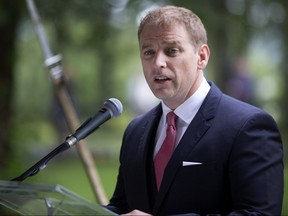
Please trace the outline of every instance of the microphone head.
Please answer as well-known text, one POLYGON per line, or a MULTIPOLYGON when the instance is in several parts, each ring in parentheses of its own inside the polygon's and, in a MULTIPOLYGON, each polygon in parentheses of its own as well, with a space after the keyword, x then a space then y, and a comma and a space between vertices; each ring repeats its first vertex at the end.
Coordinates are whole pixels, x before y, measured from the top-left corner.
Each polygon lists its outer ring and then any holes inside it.
POLYGON ((104 104, 103 108, 107 109, 109 112, 111 116, 111 118, 113 118, 119 116, 122 112, 123 108, 122 104, 118 99, 114 98, 111 98, 107 100, 104 103, 104 104))

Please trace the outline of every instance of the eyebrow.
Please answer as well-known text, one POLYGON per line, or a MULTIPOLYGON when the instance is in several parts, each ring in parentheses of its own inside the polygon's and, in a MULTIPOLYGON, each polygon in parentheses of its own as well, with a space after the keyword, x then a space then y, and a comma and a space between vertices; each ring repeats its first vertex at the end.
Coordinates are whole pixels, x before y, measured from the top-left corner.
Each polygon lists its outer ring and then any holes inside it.
MULTIPOLYGON (((174 45, 179 45, 180 43, 180 41, 178 40, 163 40, 162 42, 161 40, 161 45, 171 45, 169 46, 174 45)), ((150 42, 148 43, 147 43, 141 46, 141 49, 147 49, 145 48, 153 47, 152 43, 150 42)))

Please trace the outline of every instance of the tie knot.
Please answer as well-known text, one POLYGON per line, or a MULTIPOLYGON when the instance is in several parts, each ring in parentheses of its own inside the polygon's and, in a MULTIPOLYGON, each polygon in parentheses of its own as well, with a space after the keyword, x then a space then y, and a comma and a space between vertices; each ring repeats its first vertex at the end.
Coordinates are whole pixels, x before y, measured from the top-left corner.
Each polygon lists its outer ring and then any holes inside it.
POLYGON ((170 126, 176 126, 176 122, 177 116, 174 112, 169 112, 166 117, 167 119, 167 124, 170 126))

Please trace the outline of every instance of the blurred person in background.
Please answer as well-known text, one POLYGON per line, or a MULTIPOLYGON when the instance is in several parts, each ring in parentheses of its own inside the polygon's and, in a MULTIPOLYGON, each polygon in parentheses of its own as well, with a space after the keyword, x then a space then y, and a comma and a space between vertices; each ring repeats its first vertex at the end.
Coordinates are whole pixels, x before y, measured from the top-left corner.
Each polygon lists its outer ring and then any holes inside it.
POLYGON ((230 72, 228 78, 226 85, 226 88, 227 94, 235 98, 253 105, 257 104, 256 98, 255 95, 255 83, 248 66, 247 60, 243 57, 238 57, 232 62, 229 72, 230 72))
POLYGON ((171 6, 167 6, 150 11, 142 20, 138 30, 140 53, 143 70, 146 80, 154 95, 161 100, 161 103, 146 113, 137 117, 129 124, 124 133, 120 155, 120 164, 116 187, 113 195, 107 208, 119 214, 138 215, 207 215, 211 214, 228 215, 281 215, 283 192, 283 154, 281 137, 276 124, 272 117, 262 110, 253 106, 223 94, 214 83, 206 80, 204 76, 204 71, 208 63, 210 52, 207 42, 206 30, 198 16, 188 9, 171 6), (166 133, 167 121, 169 126, 166 133))

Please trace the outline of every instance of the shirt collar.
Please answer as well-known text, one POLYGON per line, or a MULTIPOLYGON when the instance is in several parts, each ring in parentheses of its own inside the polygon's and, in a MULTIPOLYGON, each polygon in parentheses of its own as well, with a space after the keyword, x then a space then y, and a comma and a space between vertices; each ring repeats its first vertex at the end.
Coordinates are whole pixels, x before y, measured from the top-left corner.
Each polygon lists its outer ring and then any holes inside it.
MULTIPOLYGON (((182 120, 184 124, 188 125, 192 120, 198 111, 201 106, 211 87, 210 86, 204 76, 203 77, 202 81, 199 87, 192 96, 191 96, 179 106, 174 110, 174 113, 182 120)), ((163 116, 165 116, 172 110, 164 104, 163 100, 161 103, 162 104, 163 116)), ((164 117, 164 123, 166 123, 166 119, 164 117)))

